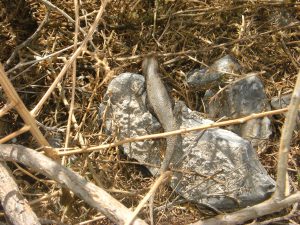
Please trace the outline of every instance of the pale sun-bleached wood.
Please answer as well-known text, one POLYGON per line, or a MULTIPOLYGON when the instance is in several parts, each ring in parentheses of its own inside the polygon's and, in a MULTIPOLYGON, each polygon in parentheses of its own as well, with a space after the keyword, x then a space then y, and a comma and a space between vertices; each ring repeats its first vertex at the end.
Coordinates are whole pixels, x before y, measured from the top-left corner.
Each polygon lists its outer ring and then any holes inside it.
POLYGON ((12 173, 5 163, 6 162, 0 162, 0 196, 1 204, 5 212, 6 217, 11 224, 18 225, 30 224, 31 225, 40 225, 38 218, 32 210, 27 201, 21 194, 12 174, 12 173))
MULTIPOLYGON (((86 180, 81 176, 74 172, 72 170, 61 165, 57 162, 34 150, 18 145, 5 145, 0 145, 0 159, 6 161, 14 161, 19 162, 32 169, 54 180, 64 187, 68 188, 71 191, 80 198, 106 216, 112 221, 117 224, 123 224, 131 218, 132 218, 133 212, 131 211, 105 191, 94 184, 86 180)), ((140 219, 136 219, 133 223, 135 225, 144 225, 147 223, 140 219)))

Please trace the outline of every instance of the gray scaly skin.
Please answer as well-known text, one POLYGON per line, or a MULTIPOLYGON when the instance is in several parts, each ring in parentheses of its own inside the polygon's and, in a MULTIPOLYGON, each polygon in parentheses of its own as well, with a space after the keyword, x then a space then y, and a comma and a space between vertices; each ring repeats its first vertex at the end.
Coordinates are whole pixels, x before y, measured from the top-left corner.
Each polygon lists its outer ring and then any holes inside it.
MULTIPOLYGON (((145 77, 148 101, 148 102, 162 126, 165 132, 174 130, 179 129, 178 124, 173 112, 171 100, 167 91, 160 77, 158 70, 158 62, 154 57, 144 58, 142 69, 143 67, 143 73, 145 77)), ((163 161, 161 165, 160 172, 165 172, 169 167, 170 162, 172 158, 176 146, 178 135, 173 136, 166 137, 167 145, 165 156, 163 161)))

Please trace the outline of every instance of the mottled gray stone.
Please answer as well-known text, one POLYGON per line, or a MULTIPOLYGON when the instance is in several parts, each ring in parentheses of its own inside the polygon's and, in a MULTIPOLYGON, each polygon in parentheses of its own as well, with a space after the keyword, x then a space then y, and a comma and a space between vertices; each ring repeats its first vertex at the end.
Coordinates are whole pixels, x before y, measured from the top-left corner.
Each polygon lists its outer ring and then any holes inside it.
MULTIPOLYGON (((108 107, 106 114, 105 127, 107 132, 113 136, 117 136, 118 140, 121 140, 126 138, 162 132, 160 124, 154 116, 147 110, 145 102, 146 98, 144 79, 142 75, 130 73, 123 73, 111 81, 104 98, 106 102, 100 105, 101 111, 104 112, 107 105, 108 107)), ((162 141, 152 140, 145 140, 147 141, 128 143, 123 145, 124 151, 130 158, 134 158, 140 162, 145 162, 159 165, 160 161, 160 152, 162 145, 162 141)), ((150 168, 152 173, 157 172, 157 169, 150 168)))
MULTIPOLYGON (((273 97, 271 100, 271 107, 274 109, 279 109, 283 108, 288 107, 288 106, 290 103, 292 94, 285 94, 287 95, 283 95, 279 97, 273 97)), ((296 129, 299 129, 300 127, 300 112, 299 112, 297 117, 296 120, 296 129)))
POLYGON ((203 69, 197 69, 193 71, 187 75, 187 82, 190 86, 201 89, 202 90, 209 87, 213 87, 218 86, 221 82, 222 84, 222 78, 227 74, 236 73, 234 74, 239 73, 241 67, 238 63, 232 56, 228 55, 225 56, 215 61, 210 67, 203 69))
MULTIPOLYGON (((245 207, 260 202, 270 196, 275 189, 275 183, 273 179, 269 177, 266 171, 260 163, 256 153, 249 141, 245 140, 234 133, 223 129, 214 128, 203 131, 192 132, 184 136, 182 144, 184 153, 182 157, 177 157, 184 160, 180 163, 180 167, 185 170, 192 171, 207 177, 213 177, 213 179, 206 178, 203 176, 194 176, 176 173, 171 183, 171 187, 175 189, 177 193, 190 200, 198 203, 208 205, 220 209, 231 209, 239 207, 245 207)), ((199 114, 191 110, 184 106, 182 112, 182 123, 181 128, 188 128, 212 123, 212 121, 201 118, 199 114)))
POLYGON ((284 95, 279 97, 273 97, 271 100, 271 104, 272 108, 277 109, 285 108, 286 107, 290 104, 291 98, 292 95, 290 94, 286 94, 288 95, 284 95))
MULTIPOLYGON (((269 176, 258 160, 256 153, 248 141, 229 131, 222 129, 215 128, 204 131, 198 131, 182 134, 182 148, 176 148, 171 164, 174 167, 197 173, 198 175, 187 173, 175 173, 169 185, 180 195, 190 201, 220 209, 232 209, 252 205, 265 199, 274 191, 275 183, 269 176)), ((111 135, 116 135, 119 140, 130 137, 155 133, 162 131, 159 123, 156 119, 147 109, 145 102, 145 94, 144 77, 138 74, 124 73, 115 78, 109 85, 106 95, 106 101, 101 105, 102 109, 109 107, 105 110, 100 110, 104 113, 106 110, 106 120, 104 121, 107 130, 111 135)), ((148 140, 142 142, 126 144, 123 145, 124 151, 130 157, 135 159, 142 163, 149 163, 160 165, 161 159, 161 152, 165 148, 162 140, 148 140)), ((198 126, 203 124, 212 123, 212 121, 201 118, 200 114, 187 108, 183 102, 176 102, 175 109, 179 112, 181 124, 181 128, 198 126)), ((159 170, 149 167, 150 171, 154 174, 159 170)))
MULTIPOLYGON (((262 83, 258 77, 253 74, 247 74, 245 78, 238 81, 229 86, 219 94, 218 93, 217 97, 211 102, 208 96, 213 96, 216 92, 210 90, 206 95, 206 99, 205 100, 210 118, 216 118, 228 117, 233 119, 238 118, 249 115, 253 113, 257 113, 270 110, 270 106, 264 92, 264 88, 262 83)), ((250 141, 254 146, 258 146, 262 142, 268 139, 272 133, 271 126, 271 120, 267 117, 260 119, 255 119, 251 120, 239 125, 234 125, 226 128, 232 131, 244 138, 250 141)))

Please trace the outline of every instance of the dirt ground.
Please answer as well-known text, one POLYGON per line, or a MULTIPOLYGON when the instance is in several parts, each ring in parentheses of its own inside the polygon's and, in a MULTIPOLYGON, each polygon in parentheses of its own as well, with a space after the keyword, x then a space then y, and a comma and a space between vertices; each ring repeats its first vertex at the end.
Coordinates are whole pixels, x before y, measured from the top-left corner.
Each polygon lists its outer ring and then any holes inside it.
MULTIPOLYGON (((77 66, 74 111, 77 127, 73 121, 71 126, 68 147, 97 146, 109 139, 99 124, 98 107, 110 81, 123 72, 141 73, 141 63, 145 55, 156 52, 163 73, 164 81, 170 88, 173 99, 184 101, 189 108, 205 113, 204 108, 196 103, 205 95, 203 90, 193 90, 186 86, 186 74, 196 68, 205 67, 226 54, 232 55, 243 67, 244 73, 257 72, 264 84, 268 99, 292 92, 300 65, 300 0, 290 4, 281 4, 277 1, 218 0, 214 1, 170 0, 113 0, 109 2, 90 42, 84 52, 77 59, 77 66)), ((58 8, 51 8, 41 1, 27 0, 0 0, 0 60, 15 88, 29 110, 33 109, 45 93, 73 52, 75 23, 67 19, 65 14, 75 19, 73 0, 54 0, 50 1, 58 8), (20 48, 17 47, 37 32, 34 38, 20 48), (53 57, 45 57, 56 52, 53 57)), ((88 154, 78 154, 67 158, 68 166, 89 180, 100 185, 127 207, 135 207, 147 192, 154 180, 142 165, 136 165, 119 161, 130 160, 117 148, 111 148, 88 154)), ((71 207, 65 212, 65 201, 57 191, 59 187, 45 177, 25 168, 39 180, 21 171, 22 165, 10 163, 10 167, 13 171, 22 193, 29 202, 51 193, 51 197, 31 205, 39 218, 61 221, 65 224, 112 224, 95 210, 76 197, 71 200, 71 207)), ((41 130, 50 143, 58 147, 65 147, 68 113, 70 105, 72 85, 72 69, 70 68, 35 119, 44 125, 41 130)), ((168 210, 158 213, 157 224, 186 224, 214 215, 213 212, 201 209, 192 203, 176 204, 168 210)), ((260 160, 271 176, 275 179, 280 133, 284 119, 282 115, 272 117, 273 135, 264 148, 258 151, 260 160)), ((81 31, 77 34, 80 43, 93 22, 101 4, 101 0, 82 0, 79 11, 81 31)), ((291 147, 289 166, 289 175, 293 190, 300 190, 300 133, 295 131, 291 147)), ((17 113, 13 111, 0 120, 1 137, 22 127, 23 123, 17 113)), ((156 197, 154 206, 161 206, 166 200, 171 201, 177 196, 168 187, 162 187, 156 197)), ((39 148, 29 133, 25 133, 12 141, 31 148, 39 148)), ((300 218, 293 217, 288 220, 281 220, 280 224, 300 224, 300 218)), ((149 217, 149 212, 146 208, 138 215, 147 221, 149 217)), ((287 214, 288 210, 260 219, 264 220, 287 214)), ((6 101, 5 95, 1 93, 0 97, 1 107, 6 101)), ((229 76, 227 82, 231 82, 238 78, 229 76)), ((0 220, 4 221, 4 213, 0 211, 0 220)), ((112 136, 109 141, 115 141, 112 136)))

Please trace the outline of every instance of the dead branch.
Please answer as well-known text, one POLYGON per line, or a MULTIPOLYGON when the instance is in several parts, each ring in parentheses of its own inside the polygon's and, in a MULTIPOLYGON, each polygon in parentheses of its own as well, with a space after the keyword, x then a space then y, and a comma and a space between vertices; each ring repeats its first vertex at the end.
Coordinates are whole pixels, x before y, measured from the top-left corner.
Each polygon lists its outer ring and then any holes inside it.
POLYGON ((296 124, 296 118, 298 114, 298 108, 300 101, 300 71, 299 71, 297 76, 297 80, 295 86, 292 96, 290 104, 287 109, 289 109, 287 113, 280 140, 280 143, 278 159, 277 172, 276 190, 273 196, 279 200, 280 200, 284 198, 285 194, 287 173, 288 159, 289 152, 291 139, 292 139, 292 135, 296 124))
POLYGON ((224 225, 241 224, 245 222, 246 221, 260 217, 269 214, 280 211, 281 210, 288 207, 296 202, 300 202, 300 191, 297 192, 291 195, 280 201, 276 201, 273 197, 271 199, 251 207, 246 208, 230 214, 222 215, 217 216, 213 218, 201 221, 199 221, 189 225, 224 225))
MULTIPOLYGON (((85 179, 68 168, 64 167, 42 154, 31 149, 18 145, 4 145, 0 145, 0 159, 7 161, 17 161, 50 178, 58 182, 58 183, 72 191, 72 192, 91 206, 95 208, 109 218, 109 219, 118 224, 123 224, 131 218, 132 218, 133 212, 131 211, 105 191, 94 184, 85 180, 85 179)), ((143 220, 137 219, 132 223, 136 225, 146 224, 143 220)))
POLYGON ((16 55, 20 50, 21 49, 28 45, 31 41, 37 37, 41 31, 43 27, 48 21, 49 16, 49 12, 47 10, 45 17, 35 32, 27 39, 22 43, 16 47, 11 55, 7 61, 6 60, 5 66, 8 66, 12 62, 16 55))
POLYGON ((9 222, 15 225, 26 225, 24 224, 40 225, 39 220, 29 205, 26 199, 22 196, 10 170, 4 162, 0 162, 0 181, 2 185, 0 185, 0 198, 2 207, 4 208, 5 214, 9 222))
POLYGON ((11 104, 15 104, 14 108, 15 108, 26 124, 24 130, 28 128, 32 134, 41 146, 45 146, 44 150, 46 154, 50 157, 54 159, 58 159, 58 157, 57 153, 54 149, 50 148, 50 145, 41 132, 38 128, 36 124, 34 119, 29 112, 10 81, 7 76, 1 63, 0 64, 0 83, 9 100, 11 104))

